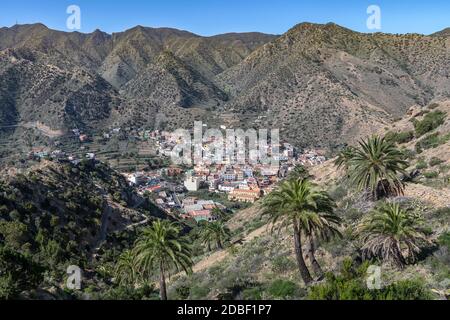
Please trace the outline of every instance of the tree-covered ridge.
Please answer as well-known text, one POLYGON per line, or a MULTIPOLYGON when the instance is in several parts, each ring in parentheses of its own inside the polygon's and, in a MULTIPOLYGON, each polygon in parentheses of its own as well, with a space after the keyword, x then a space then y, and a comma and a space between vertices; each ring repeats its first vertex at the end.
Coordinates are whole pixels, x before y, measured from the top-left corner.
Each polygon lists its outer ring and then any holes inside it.
MULTIPOLYGON (((143 219, 143 215, 164 216, 144 200, 145 210, 139 212, 133 207, 138 199, 124 178, 119 174, 100 162, 86 160, 76 165, 69 163, 64 164, 46 163, 37 169, 3 180, 0 185, 0 245, 5 258, 4 263, 18 263, 17 267, 4 269, 0 276, 2 281, 23 283, 17 280, 24 275, 9 272, 14 269, 21 270, 21 268, 40 270, 34 279, 41 277, 41 282, 21 286, 29 290, 44 286, 53 287, 60 287, 67 277, 66 270, 69 265, 75 265, 86 270, 96 268, 96 251, 102 239, 114 232, 118 232, 128 226, 143 219), (16 255, 10 255, 11 250, 16 255)), ((5 285, 4 298, 8 294, 9 286, 5 285)), ((18 289, 13 292, 13 298, 22 292, 18 289)), ((109 246, 115 246, 117 243, 113 239, 109 246)))

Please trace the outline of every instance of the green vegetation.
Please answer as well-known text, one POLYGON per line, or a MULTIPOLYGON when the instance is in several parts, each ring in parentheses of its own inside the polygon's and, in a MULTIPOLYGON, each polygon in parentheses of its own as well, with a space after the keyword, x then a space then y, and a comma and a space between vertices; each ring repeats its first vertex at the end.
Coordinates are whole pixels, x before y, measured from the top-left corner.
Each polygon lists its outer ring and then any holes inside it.
POLYGON ((424 174, 425 178, 430 179, 435 179, 439 177, 439 172, 433 171, 429 171, 431 172, 425 172, 424 174))
POLYGON ((350 168, 351 162, 357 150, 356 148, 352 147, 346 147, 344 150, 339 153, 336 160, 335 161, 335 166, 348 172, 350 168))
POLYGON ((388 132, 385 137, 385 138, 387 141, 399 144, 404 144, 410 142, 414 139, 415 136, 413 131, 407 131, 405 132, 388 132))
POLYGON ((425 115, 424 119, 421 121, 416 120, 414 121, 414 125, 417 137, 420 137, 436 129, 444 123, 447 116, 445 112, 439 111, 434 111, 425 115))
POLYGON ((116 269, 115 268, 116 281, 120 286, 128 288, 134 288, 137 283, 139 279, 134 254, 131 250, 127 250, 121 254, 117 262, 116 269))
POLYGON ((416 169, 419 170, 427 169, 428 167, 428 166, 427 162, 423 159, 419 159, 419 160, 416 165, 416 169))
POLYGON ((191 268, 193 263, 191 259, 190 247, 186 241, 179 237, 181 229, 174 224, 167 221, 158 220, 154 222, 152 227, 144 230, 137 241, 134 250, 135 264, 142 276, 151 274, 156 267, 159 271, 160 281, 159 280, 160 290, 160 296, 162 300, 167 300, 166 279, 167 273, 174 269, 178 271, 182 270, 188 273, 192 272, 191 268))
POLYGON ((340 275, 327 274, 326 283, 311 287, 308 298, 312 300, 428 300, 432 299, 432 295, 425 287, 422 280, 411 280, 401 281, 389 285, 379 290, 372 290, 368 289, 366 284, 368 265, 367 263, 357 266, 350 258, 344 261, 340 275))
POLYGON ((311 176, 308 170, 305 166, 301 165, 297 165, 290 173, 288 178, 291 179, 304 179, 311 178, 311 176))
POLYGON ((214 243, 217 247, 220 250, 224 249, 224 244, 229 240, 231 236, 231 232, 227 226, 221 221, 215 222, 205 222, 200 225, 201 229, 200 233, 200 237, 203 244, 207 245, 209 251, 211 251, 211 243, 214 243))
MULTIPOLYGON (((107 196, 114 205, 133 206, 133 194, 126 181, 121 175, 99 162, 83 161, 79 165, 65 164, 49 164, 28 174, 18 175, 6 183, 0 183, 0 248, 6 252, 14 251, 18 265, 15 270, 24 270, 21 274, 1 274, 3 287, 7 289, 12 282, 8 280, 20 276, 24 281, 17 280, 17 286, 22 290, 14 289, 7 295, 15 298, 24 291, 28 294, 33 294, 37 288, 55 288, 57 298, 68 299, 77 297, 78 292, 67 292, 59 289, 66 281, 67 276, 66 272, 68 265, 76 265, 83 269, 98 270, 98 275, 94 278, 88 275, 83 284, 83 290, 102 299, 97 291, 109 292, 110 286, 105 284, 111 282, 115 262, 121 252, 135 241, 133 232, 129 231, 125 240, 119 240, 112 234, 107 240, 108 245, 101 248, 98 253, 99 261, 93 259, 95 252, 94 246, 100 237, 102 217, 106 207, 104 200, 107 196), (43 277, 34 276, 34 270, 43 277), (26 266, 36 266, 31 269, 26 266), (33 281, 27 280, 30 276, 33 281)), ((149 204, 145 209, 140 209, 142 214, 157 215, 161 213, 149 204)), ((110 223, 111 227, 117 227, 116 217, 112 213, 110 223)), ((142 217, 130 214, 131 222, 142 217)), ((15 268, 9 268, 3 269, 10 271, 15 268)))
POLYGON ((288 280, 277 279, 279 280, 276 280, 270 285, 268 289, 268 293, 272 296, 276 298, 285 299, 292 297, 295 293, 297 289, 297 285, 293 282, 288 280))
MULTIPOLYGON (((306 167, 298 166, 285 181, 262 201, 262 214, 247 221, 246 210, 237 222, 246 221, 245 228, 230 217, 229 212, 214 208, 213 215, 217 222, 189 222, 183 226, 168 221, 150 218, 151 227, 139 226, 129 230, 121 229, 121 220, 112 220, 110 226, 118 228, 117 232, 107 234, 105 242, 98 246, 107 201, 132 211, 135 196, 122 177, 100 163, 83 161, 80 165, 58 165, 16 177, 9 183, 0 183, 0 299, 33 298, 45 288, 52 288, 57 299, 74 298, 135 300, 164 299, 290 299, 389 300, 432 299, 428 288, 443 291, 450 272, 448 267, 450 238, 445 228, 436 229, 435 225, 445 226, 448 221, 448 208, 434 209, 427 203, 403 197, 387 203, 383 198, 402 195, 403 187, 401 175, 410 164, 405 160, 405 150, 399 150, 395 144, 403 140, 397 137, 373 137, 355 147, 348 147, 339 156, 336 165, 346 170, 346 176, 328 185, 325 193, 310 181, 311 177, 306 167), (368 290, 366 282, 368 265, 376 263, 389 268, 392 272, 381 290, 368 290), (73 264, 89 271, 80 292, 59 289, 66 279, 66 267, 73 264), (402 275, 424 269, 431 273, 426 287, 421 280, 396 281, 402 275), (265 226, 269 222, 276 234, 261 234, 255 238, 245 236, 250 232, 265 226), (223 250, 224 259, 210 263, 205 259, 211 250, 223 250), (192 273, 194 260, 209 267, 192 273), (325 273, 322 266, 334 273, 347 255, 339 274, 325 273), (425 224, 422 218, 425 214, 430 223, 425 224), (246 240, 229 243, 232 238, 246 240), (355 186, 357 193, 351 192, 350 186, 355 186)), ((424 157, 417 159, 417 167, 426 178, 418 182, 431 184, 445 179, 444 159, 424 157)), ((140 216, 156 213, 148 200, 144 208, 138 211, 139 217, 120 217, 138 225, 140 216)), ((222 202, 222 196, 201 191, 195 194, 201 198, 222 202)))
POLYGON ((216 202, 220 203, 226 207, 234 211, 239 210, 243 210, 252 206, 251 205, 250 203, 246 203, 236 202, 228 200, 228 196, 226 194, 220 193, 212 193, 207 190, 209 189, 203 189, 205 190, 201 190, 194 192, 188 192, 187 196, 205 200, 212 200, 216 202))
POLYGON ((445 162, 445 161, 439 158, 435 157, 431 158, 433 159, 430 159, 429 165, 432 167, 434 167, 439 165, 445 162))
MULTIPOLYGON (((447 248, 447 250, 450 250, 450 232, 446 232, 440 236, 438 240, 440 245, 447 248)), ((447 211, 449 211, 448 209, 447 211)))
POLYGON ((314 271, 319 278, 323 276, 323 272, 315 257, 314 252, 315 248, 314 241, 314 237, 325 238, 340 234, 338 228, 340 224, 340 220, 334 213, 335 203, 327 193, 320 191, 309 180, 305 179, 303 180, 292 180, 284 182, 279 189, 267 196, 263 204, 263 215, 269 215, 271 222, 274 227, 284 228, 293 227, 293 231, 295 252, 300 273, 303 280, 307 285, 313 281, 310 272, 306 266, 302 251, 302 237, 306 238, 309 244, 308 257, 312 263, 314 271))
POLYGON ((436 148, 450 141, 450 134, 445 135, 441 136, 439 132, 437 132, 429 135, 423 138, 423 139, 416 143, 416 150, 418 153, 422 153, 424 149, 425 150, 436 148))
POLYGON ((400 208, 399 204, 393 203, 388 203, 383 205, 366 218, 357 228, 357 232, 364 244, 362 250, 365 257, 369 259, 374 258, 378 258, 384 261, 392 263, 402 269, 406 264, 415 262, 423 247, 429 244, 423 229, 421 229, 419 217, 408 212, 400 208))
POLYGON ((404 185, 398 174, 405 174, 405 170, 408 166, 408 162, 404 160, 403 154, 395 145, 384 138, 374 136, 365 141, 361 141, 358 148, 348 148, 341 153, 335 162, 335 165, 346 170, 351 184, 356 186, 359 191, 368 191, 375 200, 394 195, 403 195, 404 185))
POLYGON ((11 299, 16 299, 22 291, 29 290, 38 286, 43 281, 44 273, 44 268, 40 265, 36 263, 28 256, 26 256, 11 249, 5 248, 0 245, 0 300, 11 299))

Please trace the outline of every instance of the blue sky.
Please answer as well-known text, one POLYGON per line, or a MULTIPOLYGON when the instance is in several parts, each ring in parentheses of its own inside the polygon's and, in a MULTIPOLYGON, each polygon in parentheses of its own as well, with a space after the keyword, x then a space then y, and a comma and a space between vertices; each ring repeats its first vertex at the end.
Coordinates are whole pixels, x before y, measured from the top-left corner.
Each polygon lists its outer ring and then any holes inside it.
POLYGON ((81 32, 90 32, 98 28, 109 33, 121 31, 139 25, 154 27, 172 27, 186 30, 203 35, 211 35, 230 32, 256 31, 275 34, 283 33, 298 23, 306 21, 320 23, 333 22, 361 32, 369 32, 366 26, 367 15, 366 11, 369 5, 376 4, 382 9, 382 32, 395 33, 418 33, 429 34, 450 26, 450 0, 429 0, 425 1, 411 0, 267 0, 103 0, 17 0, 7 1, 3 0, 0 6, 0 26, 13 26, 18 20, 19 24, 41 22, 54 29, 65 30, 67 17, 66 10, 69 5, 75 4, 81 8, 81 32))

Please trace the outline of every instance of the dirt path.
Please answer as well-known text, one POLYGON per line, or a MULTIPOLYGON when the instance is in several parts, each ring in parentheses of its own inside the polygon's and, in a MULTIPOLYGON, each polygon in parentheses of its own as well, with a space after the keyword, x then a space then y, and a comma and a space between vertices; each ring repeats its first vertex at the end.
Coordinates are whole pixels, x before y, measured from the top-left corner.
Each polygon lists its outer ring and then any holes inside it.
POLYGON ((38 122, 31 122, 24 124, 23 127, 28 128, 34 128, 38 130, 42 133, 48 137, 53 138, 57 138, 65 135, 65 132, 61 130, 54 130, 42 123, 38 122))

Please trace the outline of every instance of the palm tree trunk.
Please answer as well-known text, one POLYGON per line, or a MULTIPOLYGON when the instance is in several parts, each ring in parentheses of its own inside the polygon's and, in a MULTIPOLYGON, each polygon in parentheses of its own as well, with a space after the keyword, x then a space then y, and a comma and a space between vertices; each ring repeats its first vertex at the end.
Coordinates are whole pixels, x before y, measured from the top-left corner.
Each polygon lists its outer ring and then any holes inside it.
POLYGON ((304 260, 302 251, 301 234, 298 226, 297 221, 294 220, 294 240, 295 252, 298 265, 301 276, 305 284, 305 285, 309 285, 313 280, 307 267, 304 260))
POLYGON ((217 245, 220 250, 223 250, 223 245, 221 240, 220 239, 217 241, 217 245))
POLYGON ((161 264, 160 269, 160 294, 161 300, 167 300, 167 293, 165 276, 164 269, 161 264))
POLYGON ((394 241, 394 245, 392 250, 394 254, 394 262, 396 266, 400 269, 404 269, 406 262, 405 258, 404 258, 400 247, 398 243, 394 241))
POLYGON ((310 235, 308 237, 307 256, 312 266, 313 270, 315 274, 318 278, 318 280, 322 280, 324 277, 324 273, 320 265, 316 259, 315 256, 315 246, 314 237, 310 235))

